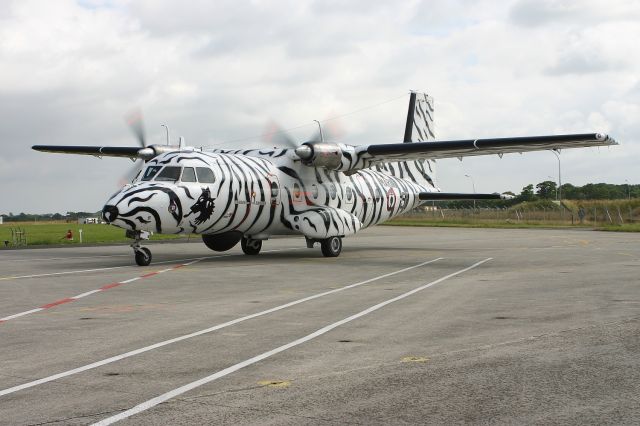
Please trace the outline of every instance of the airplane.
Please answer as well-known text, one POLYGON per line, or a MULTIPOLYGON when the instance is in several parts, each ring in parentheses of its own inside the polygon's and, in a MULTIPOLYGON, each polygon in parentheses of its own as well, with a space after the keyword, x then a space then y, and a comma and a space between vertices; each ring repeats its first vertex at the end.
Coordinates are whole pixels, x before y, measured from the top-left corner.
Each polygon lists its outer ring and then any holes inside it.
POLYGON ((320 138, 287 147, 239 150, 197 148, 184 145, 182 137, 179 145, 146 145, 141 127, 134 129, 138 136, 139 147, 34 145, 32 149, 45 152, 144 159, 144 165, 133 180, 108 199, 101 212, 105 221, 126 230, 126 235, 134 240, 132 244, 136 264, 148 266, 153 258, 150 250, 140 244, 153 233, 176 234, 199 234, 207 247, 215 251, 228 251, 239 243, 245 255, 258 255, 264 241, 275 235, 297 235, 305 237, 308 249, 319 243, 324 257, 338 257, 343 249, 343 238, 407 212, 430 200, 457 199, 504 199, 500 194, 466 194, 442 192, 435 182, 435 160, 470 156, 512 153, 541 150, 617 145, 614 139, 601 133, 552 135, 439 141, 435 140, 433 123, 434 107, 433 98, 427 94, 411 91, 403 143, 352 145, 325 141, 320 124, 320 138))

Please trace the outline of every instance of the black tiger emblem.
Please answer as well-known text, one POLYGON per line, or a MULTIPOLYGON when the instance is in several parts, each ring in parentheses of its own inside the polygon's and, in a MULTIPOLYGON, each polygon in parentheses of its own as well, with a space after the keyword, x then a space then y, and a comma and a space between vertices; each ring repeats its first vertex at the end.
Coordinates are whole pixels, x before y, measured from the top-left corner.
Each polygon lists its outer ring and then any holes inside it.
POLYGON ((207 221, 211 216, 213 212, 214 206, 214 201, 211 197, 210 188, 203 188, 202 193, 199 197, 197 201, 190 207, 190 212, 184 216, 185 218, 195 213, 199 214, 194 221, 194 225, 199 225, 207 221))

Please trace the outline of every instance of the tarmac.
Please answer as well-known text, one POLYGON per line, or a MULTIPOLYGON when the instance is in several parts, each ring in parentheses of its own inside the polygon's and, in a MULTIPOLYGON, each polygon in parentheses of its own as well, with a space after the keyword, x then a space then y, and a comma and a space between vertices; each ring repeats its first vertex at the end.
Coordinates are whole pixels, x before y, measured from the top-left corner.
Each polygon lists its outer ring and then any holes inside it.
POLYGON ((316 424, 640 424, 640 234, 575 230, 526 230, 393 227, 373 227, 345 240, 340 258, 323 258, 318 247, 307 250, 303 238, 280 238, 266 241, 259 256, 243 256, 239 246, 225 253, 210 252, 200 241, 149 245, 155 260, 148 268, 135 266, 131 249, 125 246, 75 247, 0 251, 0 425, 99 424, 316 424))

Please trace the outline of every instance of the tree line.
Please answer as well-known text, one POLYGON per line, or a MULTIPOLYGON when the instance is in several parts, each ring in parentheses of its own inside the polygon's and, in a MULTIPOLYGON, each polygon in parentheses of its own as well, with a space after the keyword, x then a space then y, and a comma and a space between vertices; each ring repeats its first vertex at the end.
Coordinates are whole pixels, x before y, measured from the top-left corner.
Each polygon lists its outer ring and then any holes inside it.
POLYGON ((59 221, 63 220, 70 221, 76 221, 81 218, 92 217, 99 217, 101 212, 68 212, 65 214, 56 213, 34 214, 26 213, 22 212, 16 215, 11 212, 7 214, 1 214, 5 222, 26 222, 49 221, 59 221))
MULTIPOLYGON (((575 186, 569 183, 563 184, 559 189, 555 181, 548 180, 535 184, 526 185, 518 195, 510 191, 503 193, 515 197, 510 200, 482 200, 475 203, 475 207, 484 207, 499 208, 509 207, 524 202, 545 201, 550 203, 554 200, 562 199, 567 200, 603 200, 626 199, 640 198, 640 185, 596 183, 590 183, 583 186, 575 186)), ((435 202, 432 204, 445 208, 470 208, 474 206, 474 202, 470 200, 461 200, 459 201, 443 201, 435 202)))

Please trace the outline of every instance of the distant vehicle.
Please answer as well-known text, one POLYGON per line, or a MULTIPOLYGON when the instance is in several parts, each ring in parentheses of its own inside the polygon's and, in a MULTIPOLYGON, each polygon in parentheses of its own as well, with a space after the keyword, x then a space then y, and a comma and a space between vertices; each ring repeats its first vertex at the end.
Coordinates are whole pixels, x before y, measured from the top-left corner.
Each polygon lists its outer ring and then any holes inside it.
POLYGON ((131 124, 139 140, 140 147, 113 147, 35 145, 33 149, 47 152, 122 157, 145 160, 145 164, 133 181, 108 199, 102 211, 105 222, 125 229, 134 242, 132 246, 137 264, 143 266, 151 264, 151 252, 139 243, 153 232, 175 234, 188 233, 201 234, 204 244, 214 251, 227 251, 240 242, 245 255, 258 255, 264 241, 274 235, 291 234, 304 236, 309 249, 319 242, 324 257, 337 257, 342 251, 342 239, 362 229, 385 221, 410 210, 429 200, 456 199, 500 199, 500 194, 465 194, 441 192, 434 179, 435 159, 543 150, 613 145, 617 144, 611 137, 600 133, 436 141, 433 132, 433 100, 427 94, 411 92, 403 143, 348 145, 324 140, 321 128, 319 138, 298 145, 287 139, 287 147, 240 150, 202 149, 180 145, 146 145, 140 120, 131 124))
POLYGON ((101 222, 100 218, 92 217, 89 217, 85 218, 79 218, 78 221, 79 224, 100 224, 101 222))

